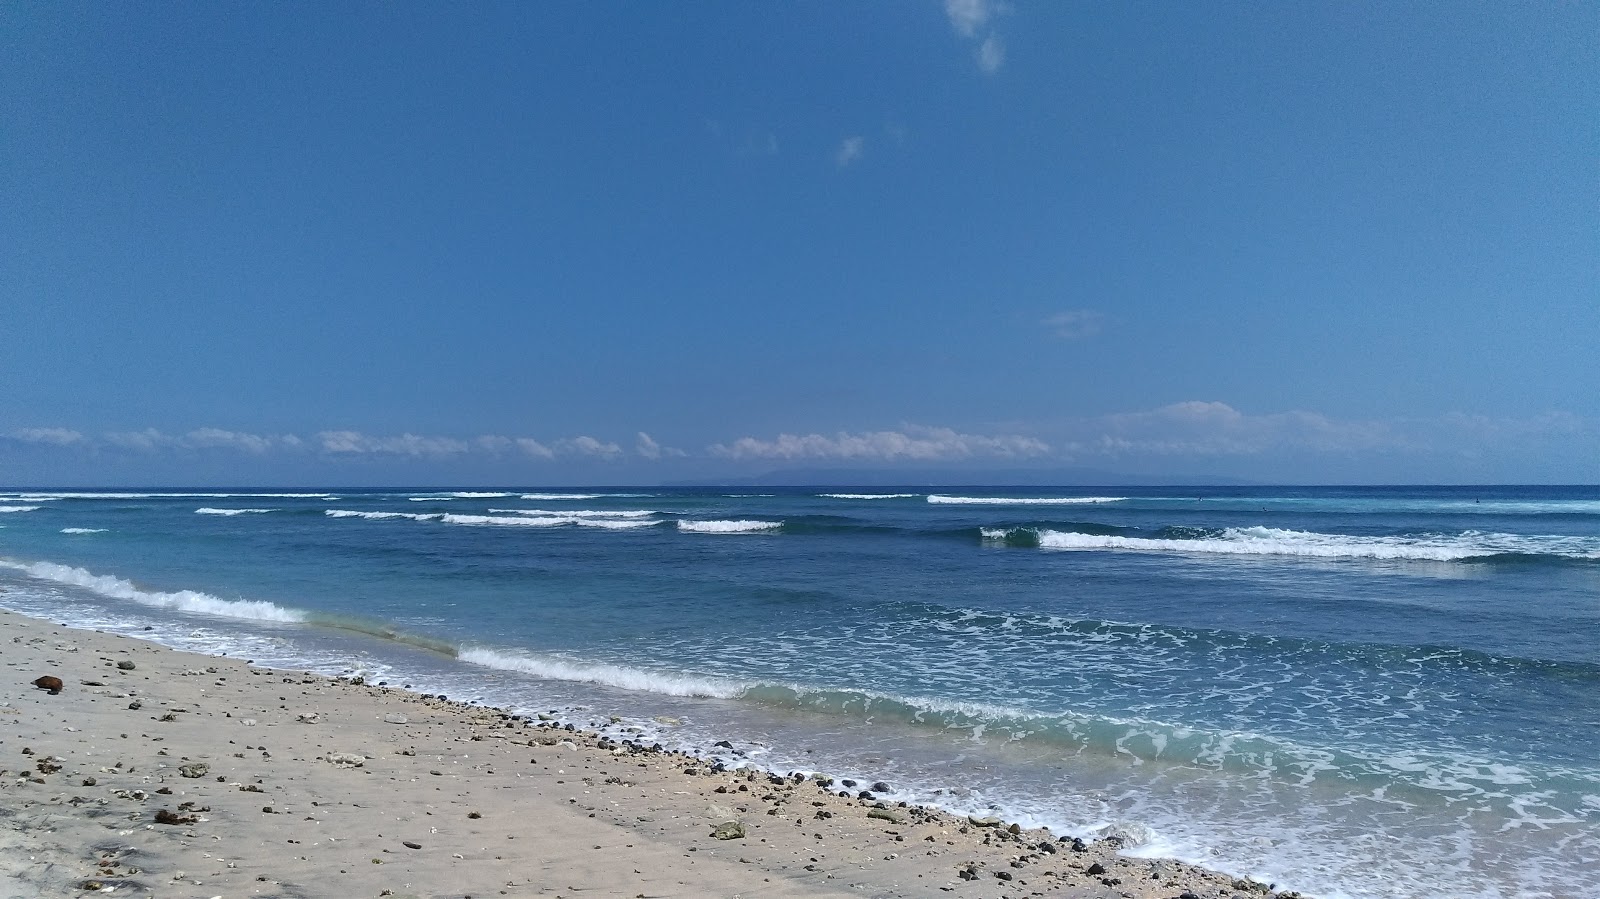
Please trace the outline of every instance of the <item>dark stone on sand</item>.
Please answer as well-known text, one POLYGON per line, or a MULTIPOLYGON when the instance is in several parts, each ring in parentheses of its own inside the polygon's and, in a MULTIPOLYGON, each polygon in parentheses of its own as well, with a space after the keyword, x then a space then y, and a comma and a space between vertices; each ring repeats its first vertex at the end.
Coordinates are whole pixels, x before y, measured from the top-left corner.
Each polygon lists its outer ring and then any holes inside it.
POLYGON ((133 670, 137 667, 134 662, 127 660, 123 660, 116 663, 116 667, 120 670, 127 671, 133 670))
POLYGON ((165 808, 156 811, 154 819, 156 824, 183 825, 196 823, 199 816, 192 814, 177 814, 165 808))
POLYGON ((998 879, 1004 881, 1010 881, 1013 879, 1013 875, 1008 871, 998 870, 994 872, 994 876, 998 879))
POLYGON ((1047 841, 1042 841, 1037 846, 1038 851, 1047 854, 1054 854, 1058 851, 1054 843, 1047 841))
POLYGON ((1088 848, 1088 844, 1080 838, 1072 838, 1072 847, 1075 852, 1085 852, 1088 848))
POLYGON ((873 792, 884 793, 891 792, 891 787, 885 782, 879 781, 872 784, 871 789, 873 792))
POLYGON ((33 685, 40 689, 46 690, 52 695, 56 695, 60 693, 64 686, 62 680, 56 676, 46 675, 38 678, 33 681, 33 685))
POLYGON ((422 847, 420 843, 409 841, 403 841, 402 845, 413 850, 421 849, 422 847))
POLYGON ((871 791, 863 790, 856 795, 859 800, 869 800, 874 798, 871 791))
POLYGON ((1107 869, 1101 864, 1096 862, 1089 866, 1086 872, 1090 875, 1096 876, 1105 874, 1107 869))
POLYGON ((745 829, 742 823, 735 821, 729 821, 715 826, 711 835, 718 840, 744 839, 746 835, 745 829))
POLYGON ((966 881, 972 881, 977 879, 979 875, 975 867, 970 866, 961 869, 958 873, 959 878, 966 881))
POLYGON ((91 776, 82 778, 81 785, 87 787, 92 787, 97 785, 97 779, 91 776))
POLYGON ((852 779, 844 779, 840 781, 843 786, 853 788, 857 785, 856 781, 852 779))

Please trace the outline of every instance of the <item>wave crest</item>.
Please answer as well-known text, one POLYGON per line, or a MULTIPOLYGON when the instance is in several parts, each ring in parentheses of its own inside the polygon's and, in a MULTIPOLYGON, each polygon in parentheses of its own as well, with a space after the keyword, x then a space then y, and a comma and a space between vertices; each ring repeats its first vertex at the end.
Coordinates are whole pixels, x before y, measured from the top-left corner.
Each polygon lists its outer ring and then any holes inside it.
POLYGON ((1105 504, 1125 501, 1127 497, 1028 497, 1024 498, 1006 497, 970 497, 933 494, 927 497, 927 502, 935 504, 970 505, 1060 505, 1105 504))
POLYGON ((136 602, 147 606, 249 620, 296 622, 307 620, 304 612, 279 606, 270 602, 246 600, 227 600, 204 592, 188 590, 168 592, 142 590, 129 581, 109 575, 97 575, 84 569, 48 562, 39 562, 28 564, 0 561, 0 566, 22 572, 34 578, 82 588, 109 598, 136 602))
POLYGON ((783 522, 756 520, 715 520, 701 521, 679 520, 675 523, 680 531, 690 533, 727 534, 756 533, 773 531, 783 528, 783 522))
POLYGON ((457 656, 463 661, 499 670, 512 671, 549 679, 606 685, 631 690, 683 697, 718 698, 735 698, 744 690, 742 685, 718 679, 655 672, 617 665, 571 661, 554 657, 512 654, 480 647, 462 647, 457 656))

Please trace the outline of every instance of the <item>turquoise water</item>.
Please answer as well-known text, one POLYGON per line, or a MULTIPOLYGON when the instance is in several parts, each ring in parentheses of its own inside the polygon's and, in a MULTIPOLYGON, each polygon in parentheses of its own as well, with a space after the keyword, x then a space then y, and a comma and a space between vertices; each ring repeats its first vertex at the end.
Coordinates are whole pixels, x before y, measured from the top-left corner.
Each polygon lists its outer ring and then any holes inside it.
POLYGON ((0 605, 33 615, 286 666, 343 672, 620 730, 740 763, 888 779, 900 798, 995 814, 1090 837, 1112 826, 1136 838, 1135 854, 1175 856, 1328 897, 1600 897, 1600 488, 923 489, 625 489, 450 492, 20 493, 0 494, 0 605))

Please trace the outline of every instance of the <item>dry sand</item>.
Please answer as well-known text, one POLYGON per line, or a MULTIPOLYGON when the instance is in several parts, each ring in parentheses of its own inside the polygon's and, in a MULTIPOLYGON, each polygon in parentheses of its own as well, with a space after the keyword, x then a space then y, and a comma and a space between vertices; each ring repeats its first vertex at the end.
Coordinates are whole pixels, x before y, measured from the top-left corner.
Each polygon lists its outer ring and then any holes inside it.
POLYGON ((1120 858, 1111 840, 1077 846, 1050 834, 860 798, 857 788, 748 771, 717 771, 700 759, 617 743, 543 722, 394 689, 171 650, 134 639, 68 628, 0 611, 0 895, 213 897, 780 896, 1127 897, 1261 897, 1268 888, 1175 862, 1120 858), (57 696, 32 684, 46 674, 65 685, 57 696), (743 835, 718 839, 719 824, 743 835))

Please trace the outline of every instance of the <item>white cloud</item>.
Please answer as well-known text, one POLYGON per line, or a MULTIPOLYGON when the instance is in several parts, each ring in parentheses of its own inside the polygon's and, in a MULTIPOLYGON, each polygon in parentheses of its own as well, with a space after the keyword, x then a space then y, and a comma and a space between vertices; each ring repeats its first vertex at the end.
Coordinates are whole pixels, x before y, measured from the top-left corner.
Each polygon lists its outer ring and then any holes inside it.
POLYGON ((980 69, 986 73, 992 74, 998 71, 1005 59, 1005 48, 1001 39, 996 35, 990 34, 983 40, 975 54, 980 69))
POLYGON ((548 460, 555 458, 555 452, 535 439, 525 438, 516 438, 514 442, 519 449, 530 457, 548 460))
POLYGON ((987 74, 995 74, 1005 61, 1005 47, 1001 38, 987 27, 996 16, 1009 10, 1008 6, 997 0, 945 0, 944 9, 951 26, 957 35, 964 40, 978 42, 973 54, 980 69, 987 74))
POLYGON ((1051 447, 1036 438, 1013 435, 992 436, 964 434, 943 428, 908 427, 902 431, 884 431, 853 433, 841 432, 830 437, 815 433, 803 435, 782 434, 771 440, 743 437, 728 445, 718 444, 709 448, 712 454, 734 459, 822 459, 887 461, 910 460, 930 461, 982 457, 1025 457, 1047 454, 1051 447))
POLYGON ((1053 331, 1056 336, 1065 339, 1076 339, 1091 336, 1099 332, 1104 319, 1103 314, 1095 310, 1083 309, 1063 311, 1047 318, 1042 322, 1053 331))
POLYGON ((590 436, 585 435, 573 438, 556 441, 556 448, 559 453, 566 455, 575 455, 605 458, 614 458, 622 454, 622 450, 618 444, 609 442, 603 442, 590 436))
POLYGON ((321 431, 316 437, 325 452, 337 454, 366 454, 399 455, 415 457, 435 457, 455 455, 467 452, 470 448, 468 443, 456 438, 424 436, 407 433, 397 436, 369 436, 356 431, 321 431))
POLYGON ((107 442, 122 448, 148 452, 164 447, 177 445, 178 440, 153 428, 147 428, 141 431, 127 432, 110 432, 103 435, 107 442))
POLYGON ((1324 452, 1350 452, 1420 448, 1416 440, 1384 422, 1339 421, 1317 413, 1301 411, 1249 415, 1219 401, 1186 401, 1146 411, 1113 414, 1077 424, 1073 429, 1080 434, 1067 448, 1079 454, 1117 456, 1135 454, 1177 456, 1255 455, 1277 450, 1306 449, 1324 452))
POLYGON ((839 147, 834 154, 834 159, 837 166, 842 168, 850 165, 857 161, 864 154, 865 138, 861 136, 851 136, 843 139, 839 147))
POLYGON ((24 428, 10 432, 9 436, 16 440, 24 442, 64 446, 81 442, 85 439, 82 434, 74 430, 62 428, 24 428))
POLYGON ((185 435, 182 442, 186 446, 200 448, 231 448, 258 454, 266 452, 277 441, 271 437, 207 427, 194 430, 185 435))
POLYGON ((659 459, 662 451, 661 446, 646 433, 641 431, 637 436, 635 451, 639 456, 650 459, 659 459))
POLYGON ((514 446, 513 440, 503 436, 486 434, 476 438, 472 441, 473 447, 493 455, 500 455, 514 446))
POLYGON ((997 10, 997 5, 989 0, 945 0, 945 11, 951 25, 958 35, 967 38, 974 38, 997 10))

